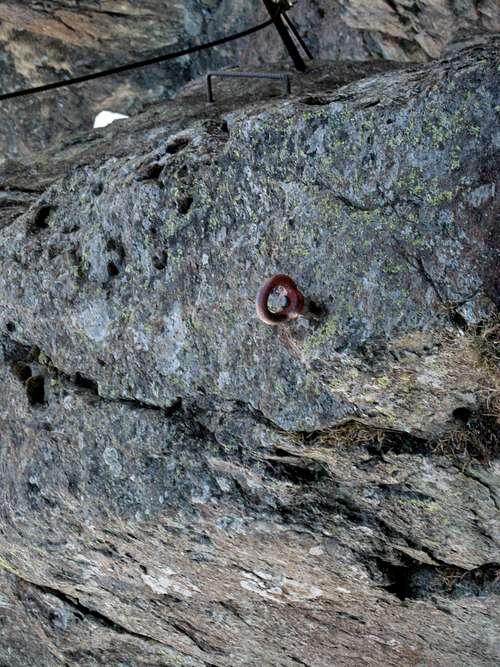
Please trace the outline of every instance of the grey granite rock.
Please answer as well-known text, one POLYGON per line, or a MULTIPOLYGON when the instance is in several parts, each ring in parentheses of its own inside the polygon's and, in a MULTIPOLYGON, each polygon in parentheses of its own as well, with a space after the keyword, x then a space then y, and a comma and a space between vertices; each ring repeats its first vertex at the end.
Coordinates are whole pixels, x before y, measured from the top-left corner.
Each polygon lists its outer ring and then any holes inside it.
MULTIPOLYGON (((54 148, 52 154, 6 163, 0 175, 0 661, 12 667, 75 665, 309 666, 386 665, 498 665, 498 462, 492 445, 487 462, 457 460, 458 451, 437 446, 451 433, 467 435, 495 388, 495 368, 482 358, 476 335, 498 308, 496 216, 498 211, 498 42, 494 38, 440 62, 405 68, 383 64, 321 64, 292 82, 292 97, 284 98, 278 83, 217 81, 217 104, 205 104, 199 84, 192 84, 176 99, 120 124, 54 148), (287 272, 324 311, 320 322, 302 320, 273 329, 255 319, 254 297, 263 279, 276 272, 287 272)), ((495 443, 494 419, 490 418, 490 443, 495 443)))
MULTIPOLYGON (((129 398, 166 408, 179 399, 196 402, 233 400, 246 403, 282 428, 293 431, 323 429, 351 416, 431 437, 452 423, 455 408, 478 409, 486 373, 457 323, 475 325, 493 314, 499 288, 492 283, 498 261, 495 178, 498 87, 495 55, 481 47, 469 55, 419 70, 395 70, 334 91, 337 68, 319 67, 299 79, 293 99, 258 103, 241 109, 211 109, 211 117, 203 118, 204 102, 197 101, 199 115, 182 125, 182 115, 169 127, 169 108, 192 104, 189 97, 158 108, 143 121, 157 127, 138 130, 134 140, 148 143, 134 150, 131 135, 141 118, 108 136, 128 137, 114 158, 112 144, 86 147, 107 158, 72 170, 63 161, 64 179, 54 179, 58 166, 47 162, 43 168, 53 181, 29 209, 4 228, 0 253, 0 327, 12 322, 20 342, 38 345, 64 373, 80 373, 98 383, 101 396, 129 398), (253 303, 258 287, 269 274, 291 273, 303 291, 324 309, 320 323, 303 322, 277 330, 257 323, 253 303), (318 94, 301 93, 300 87, 315 85, 323 87, 318 94)), ((8 166, 6 187, 17 188, 15 171, 8 166)), ((73 163, 85 163, 84 137, 73 163)))

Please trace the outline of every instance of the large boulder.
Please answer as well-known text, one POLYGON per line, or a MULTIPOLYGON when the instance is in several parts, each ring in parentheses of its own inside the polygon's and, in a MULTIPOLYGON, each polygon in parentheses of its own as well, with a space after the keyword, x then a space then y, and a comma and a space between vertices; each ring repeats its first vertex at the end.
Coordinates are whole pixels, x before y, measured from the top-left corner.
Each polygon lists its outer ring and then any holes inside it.
MULTIPOLYGON (((71 156, 71 163, 85 163, 90 149, 106 158, 73 170, 62 155, 60 167, 43 157, 39 178, 43 192, 25 212, 3 229, 0 253, 0 326, 14 328, 16 340, 39 347, 59 370, 93 379, 102 397, 134 399, 166 409, 178 401, 210 406, 234 400, 250 406, 283 430, 320 430, 353 417, 433 438, 454 421, 454 410, 479 408, 488 373, 463 329, 490 318, 498 301, 495 167, 499 163, 494 138, 497 126, 495 57, 488 48, 479 51, 420 70, 397 70, 334 90, 340 67, 319 66, 297 80, 295 99, 257 102, 242 109, 207 108, 198 86, 186 96, 116 130, 111 143, 83 145, 71 156), (304 292, 324 310, 320 323, 304 321, 274 329, 257 322, 253 303, 260 284, 273 273, 290 273, 304 292), (170 124, 182 103, 191 108, 190 122, 181 114, 170 124), (67 175, 53 178, 62 167, 67 175)), ((6 189, 16 190, 15 168, 8 166, 6 189)), ((21 168, 20 198, 26 173, 21 168)), ((216 97, 225 95, 217 80, 216 97)))
POLYGON ((405 68, 387 64, 319 64, 292 82, 292 95, 285 99, 279 83, 215 80, 216 104, 206 104, 201 83, 192 85, 175 100, 34 158, 7 162, 0 174, 0 470, 0 660, 12 667, 36 665, 312 665, 498 665, 498 481, 495 352, 491 352, 499 296, 497 215, 499 50, 495 37, 441 62, 405 68), (264 279, 277 272, 288 273, 321 310, 321 318, 270 327, 257 320, 253 300, 264 279))

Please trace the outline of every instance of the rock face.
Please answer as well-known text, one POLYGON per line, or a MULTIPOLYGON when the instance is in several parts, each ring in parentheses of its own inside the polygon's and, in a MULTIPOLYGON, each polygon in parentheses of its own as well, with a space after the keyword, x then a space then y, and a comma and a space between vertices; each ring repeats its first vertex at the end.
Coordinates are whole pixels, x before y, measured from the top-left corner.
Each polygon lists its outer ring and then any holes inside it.
POLYGON ((199 83, 189 86, 178 98, 104 130, 75 138, 46 157, 7 162, 0 174, 1 489, 0 522, 0 660, 9 665, 311 665, 498 665, 498 477, 495 366, 478 342, 491 339, 499 300, 498 267, 499 65, 498 39, 493 38, 438 63, 404 68, 386 63, 319 65, 292 81, 292 97, 284 98, 279 83, 216 81, 216 105, 205 104, 199 83), (253 298, 264 279, 276 272, 288 273, 323 312, 319 322, 301 320, 274 329, 256 321, 253 298), (482 446, 483 461, 455 460, 475 433, 482 446))
MULTIPOLYGON (((4 92, 34 86, 115 66, 243 30, 268 18, 261 0, 191 0, 182 3, 165 0, 126 1, 92 0, 83 3, 72 0, 55 0, 40 2, 16 2, 0 0, 0 90, 4 92)), ((273 27, 243 40, 156 66, 137 70, 36 96, 0 102, 0 155, 25 156, 46 146, 58 136, 71 136, 77 131, 90 129, 97 113, 103 109, 133 115, 155 102, 167 99, 183 85, 208 70, 238 63, 266 64, 287 57, 273 27)), ((425 2, 344 0, 339 1, 299 0, 290 14, 318 59, 360 60, 379 58, 400 61, 420 61, 439 56, 444 46, 461 31, 500 30, 497 0, 447 2, 435 0, 425 2)))
POLYGON ((340 0, 342 18, 351 27, 371 31, 372 50, 376 44, 384 58, 403 60, 414 58, 419 60, 439 57, 445 47, 457 37, 487 31, 495 32, 500 30, 500 14, 497 0, 422 0, 415 2, 409 0, 340 0))
MULTIPOLYGON (((50 2, 0 2, 0 88, 2 92, 34 86, 116 66, 244 30, 269 18, 261 0, 192 0, 180 3, 169 0, 124 1, 92 0, 83 4, 68 0, 54 0, 50 2)), ((276 61, 286 55, 274 29, 269 27, 265 32, 216 48, 162 64, 39 95, 0 102, 0 155, 26 155, 46 146, 57 136, 72 136, 75 132, 92 128, 94 116, 105 108, 131 116, 154 102, 167 99, 184 84, 210 69, 242 62, 259 64, 276 61)), ((348 27, 339 18, 339 8, 336 2, 324 9, 302 2, 293 14, 318 57, 363 59, 369 55, 359 31, 348 27)))

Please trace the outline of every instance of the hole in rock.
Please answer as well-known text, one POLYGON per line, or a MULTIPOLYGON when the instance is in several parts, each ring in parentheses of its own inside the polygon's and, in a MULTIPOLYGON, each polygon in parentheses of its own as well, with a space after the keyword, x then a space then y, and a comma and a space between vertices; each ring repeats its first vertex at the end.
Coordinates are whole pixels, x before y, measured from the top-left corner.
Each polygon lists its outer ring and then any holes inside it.
POLYGON ((115 263, 111 261, 109 261, 107 265, 107 267, 108 273, 110 277, 115 277, 119 275, 119 270, 115 263))
POLYGON ((103 183, 99 181, 98 181, 93 184, 91 189, 92 193, 96 196, 100 196, 102 194, 103 190, 103 183))
POLYGON ((163 169, 163 165, 156 163, 148 165, 144 168, 143 173, 143 178, 149 180, 158 180, 161 174, 163 169))
POLYGON ((25 382, 32 376, 32 372, 30 366, 20 361, 18 361, 13 363, 12 368, 13 373, 21 382, 25 382))
POLYGON ((413 585, 413 573, 410 567, 393 565, 388 563, 382 563, 380 569, 391 583, 385 586, 386 590, 400 600, 404 600, 417 597, 417 595, 413 585))
POLYGON ((80 373, 76 371, 74 378, 74 384, 79 387, 91 390, 93 393, 98 394, 98 384, 94 381, 84 376, 80 373))
POLYGON ((309 300, 307 305, 309 310, 311 314, 317 318, 321 318, 325 316, 327 312, 326 308, 316 302, 309 300))
POLYGON ((120 261, 125 258, 125 249, 121 242, 117 241, 111 237, 106 243, 106 251, 111 252, 116 252, 118 256, 120 261))
POLYGON ((33 406, 42 405, 45 403, 45 396, 44 377, 40 376, 33 376, 28 379, 26 383, 26 390, 29 403, 33 406))
POLYGON ((177 398, 169 407, 165 408, 165 415, 170 416, 177 412, 181 410, 183 406, 182 398, 181 397, 177 397, 177 398))
POLYGON ((179 213, 184 214, 182 215, 187 214, 190 209, 193 202, 193 198, 191 196, 187 196, 180 198, 177 202, 177 208, 179 212, 179 213))
POLYGON ((166 148, 166 152, 170 154, 175 154, 179 152, 186 147, 189 143, 189 139, 185 138, 178 138, 167 144, 166 148))
POLYGON ((51 212, 52 207, 48 205, 44 205, 39 207, 35 213, 30 229, 34 233, 44 229, 48 228, 48 218, 51 212))
POLYGON ((453 418, 458 420, 464 423, 468 422, 472 415, 472 411, 466 407, 459 407, 454 409, 452 413, 453 418))
POLYGON ((162 251, 161 253, 154 256, 152 260, 153 266, 158 270, 163 270, 166 268, 168 255, 165 251, 162 251))
POLYGON ((12 333, 16 331, 16 325, 11 321, 10 321, 6 323, 6 328, 8 332, 12 333))

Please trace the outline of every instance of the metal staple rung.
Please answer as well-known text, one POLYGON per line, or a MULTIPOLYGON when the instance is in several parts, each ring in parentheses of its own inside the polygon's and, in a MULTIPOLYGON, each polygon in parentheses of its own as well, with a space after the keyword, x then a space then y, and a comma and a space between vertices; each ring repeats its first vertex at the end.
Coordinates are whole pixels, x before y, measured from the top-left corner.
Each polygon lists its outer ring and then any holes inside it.
POLYGON ((291 94, 291 82, 290 75, 285 73, 280 74, 270 73, 252 72, 212 72, 207 75, 207 82, 208 102, 214 103, 212 80, 213 77, 238 78, 253 78, 270 79, 283 80, 285 83, 285 88, 287 96, 291 94))

